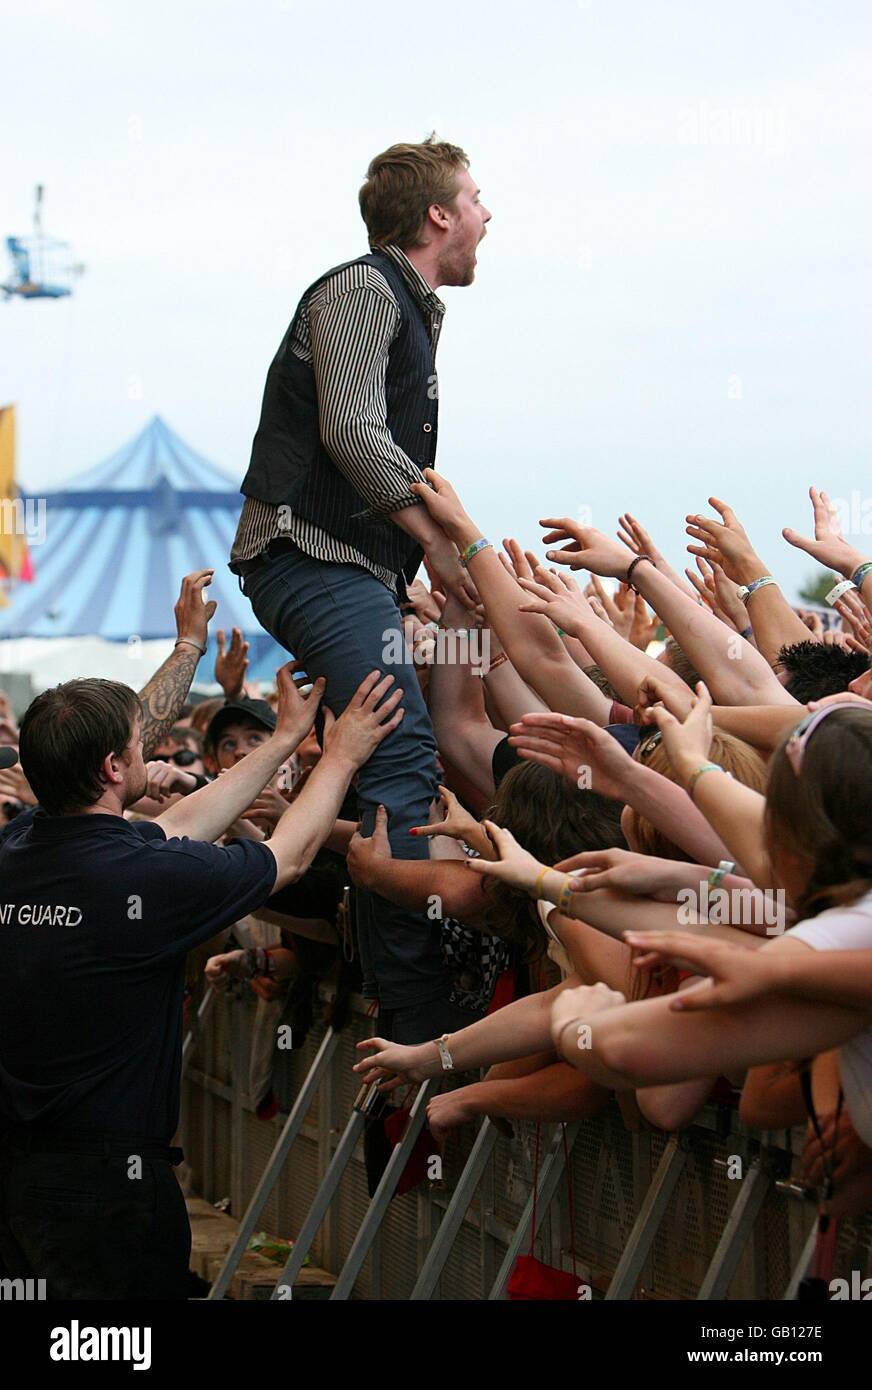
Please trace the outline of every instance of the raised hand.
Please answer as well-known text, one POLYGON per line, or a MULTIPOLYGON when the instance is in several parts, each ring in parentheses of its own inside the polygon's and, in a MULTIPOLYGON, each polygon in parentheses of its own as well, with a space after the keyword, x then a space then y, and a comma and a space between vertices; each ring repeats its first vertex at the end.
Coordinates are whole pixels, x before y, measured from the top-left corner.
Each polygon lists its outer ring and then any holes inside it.
POLYGON ((579 629, 591 612, 589 602, 573 580, 569 577, 539 568, 536 572, 535 580, 519 579, 519 583, 528 596, 527 602, 519 606, 519 611, 542 614, 550 618, 555 625, 576 636, 580 635, 579 629))
POLYGON ((872 644, 872 615, 857 592, 849 589, 835 602, 834 607, 840 616, 843 630, 847 636, 855 640, 851 650, 868 650, 872 644))
POLYGON ((673 582, 681 590, 693 597, 693 593, 667 561, 648 533, 636 519, 627 512, 619 517, 617 538, 635 555, 647 555, 651 560, 658 571, 673 582))
POLYGON ((312 729, 326 685, 326 679, 320 676, 314 682, 308 696, 303 695, 294 677, 302 668, 302 662, 289 662, 276 671, 276 685, 278 700, 276 711, 276 726, 273 737, 283 740, 291 753, 312 729))
POLYGON ((681 721, 660 704, 644 711, 643 722, 647 724, 654 723, 661 732, 663 745, 676 775, 685 787, 692 775, 708 758, 713 732, 711 711, 712 703, 710 695, 704 683, 699 681, 696 694, 692 699, 690 710, 681 721))
POLYGON ((700 1011, 745 1002, 768 992, 773 988, 774 978, 771 955, 750 945, 734 944, 697 934, 676 931, 652 932, 624 932, 624 939, 640 956, 633 962, 639 967, 648 969, 652 964, 667 963, 678 965, 710 978, 671 997, 669 1008, 677 1012, 700 1011))
POLYGON ((636 555, 647 554, 655 564, 663 559, 662 554, 655 545, 650 535, 638 521, 629 512, 619 516, 617 536, 619 540, 636 555))
POLYGON ((728 577, 720 564, 697 554, 696 559, 698 574, 687 567, 685 574, 699 597, 722 622, 735 631, 742 632, 747 625, 747 613, 738 594, 738 585, 728 577))
POLYGON ((244 693, 244 677, 249 664, 247 658, 249 645, 244 639, 241 630, 235 627, 232 630, 229 648, 225 648, 225 631, 219 628, 216 633, 216 653, 214 679, 221 686, 228 701, 238 700, 244 693))
POLYGON ((640 594, 634 592, 632 606, 633 619, 628 639, 629 643, 644 653, 652 641, 656 639, 661 626, 659 617, 656 613, 650 612, 644 600, 640 594))
POLYGON ((500 553, 500 559, 508 573, 517 580, 523 578, 532 579, 537 565, 535 558, 529 553, 525 552, 518 541, 513 538, 504 538, 502 543, 505 550, 500 553))
POLYGON ((737 584, 748 583, 766 573, 766 567, 756 554, 748 536, 732 509, 724 502, 711 496, 708 503, 722 516, 719 522, 699 514, 687 515, 686 532, 702 544, 687 546, 688 553, 706 558, 711 565, 719 565, 730 580, 737 584))
POLYGON ((625 547, 618 540, 613 540, 592 527, 583 527, 569 517, 542 519, 539 524, 549 529, 542 539, 546 545, 562 540, 568 542, 560 550, 547 550, 546 557, 549 561, 567 565, 573 569, 583 568, 600 576, 626 580, 629 563, 625 547))
POLYGON ((626 585, 620 585, 615 594, 611 596, 596 574, 591 574, 590 586, 604 613, 608 622, 623 639, 629 640, 634 621, 634 609, 632 601, 635 596, 626 585))
POLYGON ((843 539, 836 511, 826 493, 811 487, 808 492, 813 506, 814 539, 803 537, 790 528, 783 528, 782 535, 791 545, 809 554, 822 565, 842 574, 845 578, 849 578, 866 557, 843 539))
POLYGON ((204 569, 187 575, 183 578, 180 593, 174 609, 178 640, 189 640, 205 649, 207 643, 208 625, 216 610, 217 604, 216 600, 205 601, 204 591, 212 581, 214 573, 213 569, 204 569))
POLYGON ((517 842, 511 832, 498 826, 490 820, 485 819, 482 823, 499 856, 497 860, 476 859, 467 861, 467 868, 483 876, 490 876, 528 892, 532 892, 539 874, 543 866, 517 842))
POLYGON ((552 712, 526 713, 521 720, 511 726, 509 741, 523 760, 536 762, 559 773, 579 789, 590 789, 606 797, 617 800, 625 800, 624 789, 638 767, 617 740, 592 721, 552 712))
POLYGON ((350 841, 347 852, 347 866, 354 884, 363 887, 369 886, 371 877, 379 863, 384 864, 393 858, 388 832, 388 820, 386 808, 381 804, 377 807, 372 835, 365 838, 357 829, 350 841))

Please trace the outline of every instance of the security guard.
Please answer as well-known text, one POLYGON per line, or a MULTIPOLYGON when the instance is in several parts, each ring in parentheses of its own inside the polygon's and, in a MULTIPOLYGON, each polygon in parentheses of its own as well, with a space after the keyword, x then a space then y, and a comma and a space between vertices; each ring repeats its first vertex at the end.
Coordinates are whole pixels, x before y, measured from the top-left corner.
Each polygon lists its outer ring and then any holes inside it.
POLYGON ((185 953, 262 904, 273 892, 303 874, 333 826, 352 776, 402 717, 399 690, 387 695, 393 676, 368 675, 340 719, 325 721, 324 754, 298 798, 282 817, 268 843, 238 838, 218 847, 214 842, 242 814, 310 730, 324 690, 322 680, 304 700, 287 666, 277 673, 279 696, 276 726, 270 738, 217 780, 170 806, 156 821, 132 823, 122 815, 145 791, 140 701, 129 687, 103 680, 73 680, 35 698, 20 725, 20 760, 40 808, 15 818, 0 843, 0 1262, 8 1277, 45 1279, 49 1299, 185 1298, 190 1236, 186 1208, 172 1168, 182 1155, 169 1146, 178 1122, 185 953))

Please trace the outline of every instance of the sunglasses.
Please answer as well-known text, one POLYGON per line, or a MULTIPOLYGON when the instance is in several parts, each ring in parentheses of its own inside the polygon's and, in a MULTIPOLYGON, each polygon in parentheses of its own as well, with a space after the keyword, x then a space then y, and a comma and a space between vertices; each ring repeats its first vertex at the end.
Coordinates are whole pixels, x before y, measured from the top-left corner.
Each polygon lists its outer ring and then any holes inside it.
POLYGON ((662 740, 662 732, 658 729, 654 734, 647 738, 640 739, 638 746, 638 753, 639 759, 643 762, 647 761, 654 749, 659 746, 662 740))
POLYGON ((795 775, 799 777, 806 747, 811 735, 825 718, 835 711, 848 708, 857 708, 856 701, 839 701, 820 710, 812 712, 805 716, 792 732, 785 746, 785 752, 795 775))
POLYGON ((168 756, 166 760, 175 764, 176 766, 183 767, 189 766, 195 762, 199 755, 190 749, 182 749, 168 756))

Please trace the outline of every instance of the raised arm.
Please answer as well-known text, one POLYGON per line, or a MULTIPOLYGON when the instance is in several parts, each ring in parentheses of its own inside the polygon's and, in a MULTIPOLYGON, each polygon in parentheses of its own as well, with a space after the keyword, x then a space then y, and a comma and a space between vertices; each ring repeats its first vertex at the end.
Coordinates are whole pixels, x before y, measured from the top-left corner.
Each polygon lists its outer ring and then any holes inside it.
MULTIPOLYGON (((683 650, 723 704, 764 703, 792 703, 792 698, 780 684, 766 661, 754 647, 728 628, 710 611, 697 603, 659 572, 650 559, 639 557, 632 563, 632 584, 658 614, 683 650)), ((569 541, 562 549, 546 552, 550 560, 625 580, 628 574, 625 549, 619 544, 591 528, 580 527, 569 518, 549 518, 540 523, 549 529, 545 542, 569 541)))
POLYGON ((143 757, 147 762, 175 724, 186 700, 199 660, 206 650, 208 624, 217 606, 215 601, 204 602, 203 590, 212 582, 213 570, 196 571, 184 577, 175 607, 175 617, 178 635, 173 651, 139 693, 142 710, 143 757))
MULTIPOLYGON (((491 762, 494 748, 503 736, 491 723, 487 715, 481 678, 475 675, 469 662, 460 660, 437 662, 429 669, 428 702, 438 748, 449 763, 461 770, 485 799, 493 798, 494 790, 491 762)), ((446 628, 455 630, 468 624, 470 614, 456 597, 449 596, 443 609, 442 622, 446 628)), ((469 653, 458 641, 457 656, 469 653)))
POLYGON ((872 608, 872 563, 869 556, 849 545, 842 536, 836 511, 826 493, 811 487, 808 492, 813 506, 814 526, 814 539, 806 538, 789 528, 783 530, 782 535, 790 544, 810 555, 821 564, 841 574, 846 579, 856 578, 860 596, 868 609, 872 608))
POLYGON ((654 677, 677 690, 687 690, 684 681, 673 671, 632 644, 596 615, 591 604, 572 579, 540 568, 533 579, 524 578, 520 582, 526 593, 523 611, 541 613, 563 630, 577 637, 591 654, 623 701, 631 706, 635 704, 637 691, 647 677, 654 677))
MULTIPOLYGON (((746 589, 764 577, 772 577, 769 569, 756 554, 744 529, 729 506, 713 496, 708 502, 722 517, 721 523, 699 515, 687 516, 687 533, 700 544, 688 546, 690 552, 720 566, 729 579, 746 589)), ((806 626, 787 601, 777 583, 768 583, 754 588, 746 598, 747 615, 759 651, 772 666, 782 647, 809 640, 810 634, 806 626)))
MULTIPOLYGON (((517 582, 504 567, 492 545, 488 544, 468 559, 468 571, 484 603, 489 623, 496 631, 515 669, 548 706, 606 721, 609 701, 577 666, 550 624, 521 611, 524 596, 517 582)), ((483 537, 480 528, 468 517, 451 485, 433 469, 425 469, 427 484, 413 485, 413 491, 423 500, 430 515, 448 534, 462 553, 483 537)))
POLYGON ((682 723, 660 705, 646 712, 646 718, 660 729, 664 745, 674 772, 681 786, 693 789, 693 802, 729 849, 731 858, 742 865, 746 873, 758 887, 767 888, 773 885, 773 871, 764 845, 763 830, 765 800, 763 796, 717 770, 709 770, 708 756, 711 740, 711 699, 704 685, 700 684, 689 713, 682 723))

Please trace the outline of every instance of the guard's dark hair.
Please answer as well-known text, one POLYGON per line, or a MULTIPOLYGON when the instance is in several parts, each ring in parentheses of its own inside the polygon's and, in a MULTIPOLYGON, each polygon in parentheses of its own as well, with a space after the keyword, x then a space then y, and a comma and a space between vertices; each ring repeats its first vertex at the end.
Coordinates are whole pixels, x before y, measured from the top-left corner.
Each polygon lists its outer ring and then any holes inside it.
POLYGON ((24 715, 20 729, 19 757, 23 771, 42 809, 50 815, 74 814, 92 806, 104 790, 100 771, 107 755, 121 755, 129 745, 135 721, 142 711, 139 697, 127 686, 118 682, 94 678, 71 680, 47 690, 35 698, 24 715))

